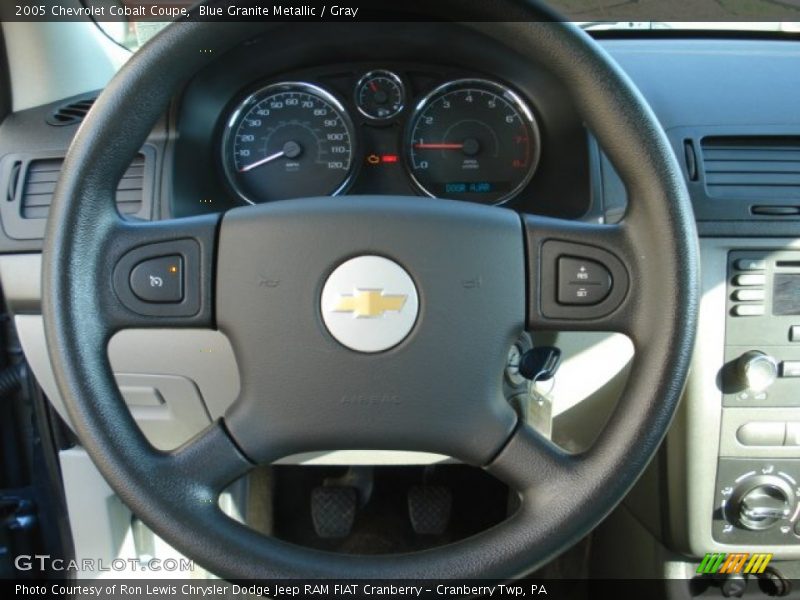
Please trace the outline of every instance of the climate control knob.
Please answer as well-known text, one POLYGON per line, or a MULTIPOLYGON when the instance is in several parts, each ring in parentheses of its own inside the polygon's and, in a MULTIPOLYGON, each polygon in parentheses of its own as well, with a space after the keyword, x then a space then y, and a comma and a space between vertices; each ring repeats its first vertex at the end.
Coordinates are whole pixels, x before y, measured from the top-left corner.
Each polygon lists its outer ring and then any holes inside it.
POLYGON ((781 520, 788 519, 794 511, 796 505, 794 491, 787 481, 780 477, 771 475, 759 475, 745 480, 737 486, 728 503, 729 520, 740 526, 753 531, 762 531, 770 528, 781 520))
POLYGON ((778 363, 775 358, 763 352, 755 350, 751 350, 740 356, 736 362, 736 368, 737 374, 742 384, 748 389, 757 392, 765 390, 774 383, 778 376, 778 363))

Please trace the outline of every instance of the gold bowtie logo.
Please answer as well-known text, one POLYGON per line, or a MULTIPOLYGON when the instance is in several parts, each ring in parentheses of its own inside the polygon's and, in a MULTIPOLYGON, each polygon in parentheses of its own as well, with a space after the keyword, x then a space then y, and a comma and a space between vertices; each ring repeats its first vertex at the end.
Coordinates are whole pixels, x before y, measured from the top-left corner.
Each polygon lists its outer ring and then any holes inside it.
POLYGON ((374 318, 382 316, 385 312, 390 311, 399 312, 403 307, 407 299, 407 295, 384 295, 382 290, 357 290, 353 295, 341 295, 333 310, 336 312, 352 312, 356 318, 374 318))

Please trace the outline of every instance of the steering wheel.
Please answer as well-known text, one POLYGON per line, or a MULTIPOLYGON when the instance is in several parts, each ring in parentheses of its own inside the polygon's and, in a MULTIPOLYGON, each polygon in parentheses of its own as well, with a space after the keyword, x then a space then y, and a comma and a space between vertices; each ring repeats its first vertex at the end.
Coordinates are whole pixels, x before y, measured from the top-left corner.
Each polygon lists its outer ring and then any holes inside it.
MULTIPOLYGON (((570 24, 551 21, 536 5, 505 0, 481 4, 485 22, 504 15, 525 15, 526 23, 464 23, 548 68, 563 83, 625 183, 630 201, 624 220, 618 225, 596 225, 516 213, 503 208, 417 197, 356 197, 312 198, 236 208, 222 215, 150 222, 123 220, 114 208, 115 185, 180 86, 216 55, 266 29, 265 24, 184 23, 166 28, 128 61, 99 97, 71 145, 52 206, 43 257, 43 310, 48 346, 57 381, 79 439, 109 484, 136 515, 174 547, 223 578, 489 578, 518 576, 545 562, 589 532, 626 494, 660 445, 679 401, 692 352, 698 304, 698 249, 692 212, 680 170, 656 118, 627 77, 589 37, 570 24), (216 501, 221 490, 254 467, 293 453, 338 449, 410 450, 440 453, 485 469, 520 494, 520 508, 506 521, 473 537, 423 552, 386 556, 352 556, 315 551, 264 536, 224 515, 216 501), (116 386, 105 348, 114 332, 130 327, 216 327, 230 338, 241 373, 241 394, 224 417, 177 450, 163 453, 150 446, 136 425, 116 386), (519 419, 502 394, 502 377, 509 349, 522 331, 620 331, 632 339, 636 353, 630 379, 604 431, 593 447, 578 456, 564 453, 519 419), (129 294, 129 273, 140 260, 166 255, 179 259, 183 300, 154 309, 129 294), (559 261, 566 256, 590 260, 608 273, 612 286, 606 298, 588 305, 559 303, 559 261), (354 310, 369 318, 391 311, 407 319, 353 318, 354 310), (359 286, 378 295, 354 298, 359 286), (366 351, 353 341, 370 338, 366 351)), ((452 0, 453 14, 463 14, 464 4, 452 0)))

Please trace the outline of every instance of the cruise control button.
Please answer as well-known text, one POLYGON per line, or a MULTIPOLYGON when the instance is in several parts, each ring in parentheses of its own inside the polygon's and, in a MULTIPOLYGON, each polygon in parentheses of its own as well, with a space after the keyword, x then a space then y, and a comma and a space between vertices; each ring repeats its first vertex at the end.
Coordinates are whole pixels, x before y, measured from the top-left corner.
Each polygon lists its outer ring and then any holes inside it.
POLYGON ((161 303, 176 303, 183 300, 183 262, 180 255, 171 255, 145 260, 139 263, 132 269, 130 276, 130 283, 131 289, 138 298, 146 302, 161 303))
POLYGON ((607 297, 611 289, 612 283, 611 274, 605 266, 593 260, 575 257, 561 256, 558 260, 558 303, 568 305, 591 305, 598 304, 607 297))

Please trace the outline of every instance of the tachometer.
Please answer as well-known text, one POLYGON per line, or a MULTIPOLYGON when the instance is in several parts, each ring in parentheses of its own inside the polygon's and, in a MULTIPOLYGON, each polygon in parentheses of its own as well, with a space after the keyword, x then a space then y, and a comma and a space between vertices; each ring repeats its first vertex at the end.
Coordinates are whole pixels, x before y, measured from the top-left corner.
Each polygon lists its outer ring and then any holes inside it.
POLYGON ((406 152, 407 163, 412 177, 421 190, 430 196, 498 204, 511 198, 530 181, 539 159, 539 133, 533 114, 517 94, 493 81, 463 79, 447 83, 435 89, 419 103, 411 120, 406 152))
POLYGON ((307 83, 287 82, 268 86, 249 96, 233 113, 228 122, 223 142, 223 164, 232 187, 246 202, 253 203, 292 198, 336 194, 345 188, 352 173, 355 139, 352 122, 340 102, 325 90, 307 83))

